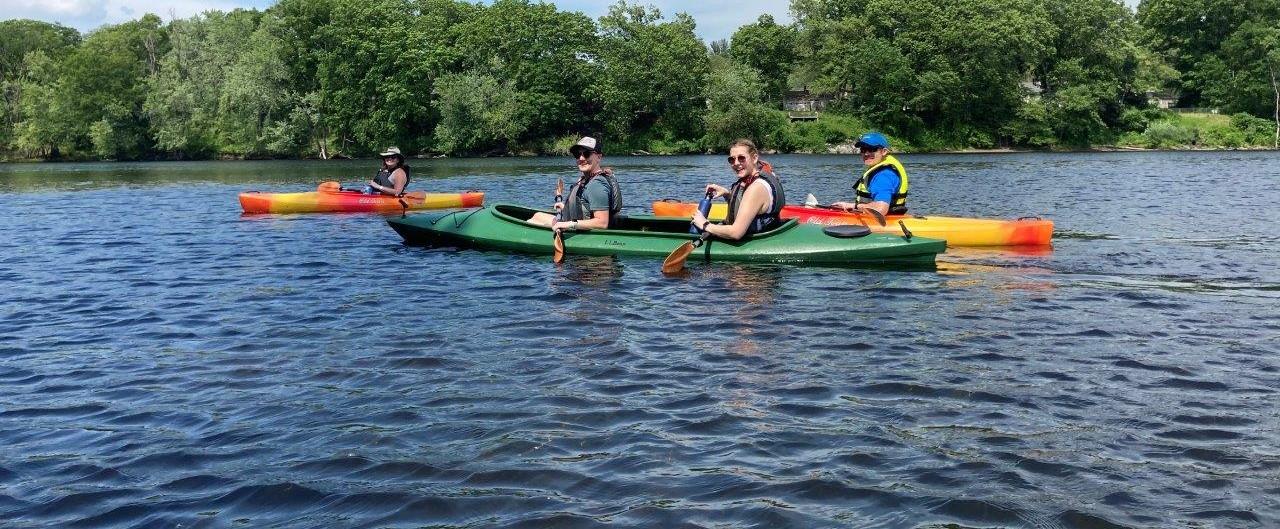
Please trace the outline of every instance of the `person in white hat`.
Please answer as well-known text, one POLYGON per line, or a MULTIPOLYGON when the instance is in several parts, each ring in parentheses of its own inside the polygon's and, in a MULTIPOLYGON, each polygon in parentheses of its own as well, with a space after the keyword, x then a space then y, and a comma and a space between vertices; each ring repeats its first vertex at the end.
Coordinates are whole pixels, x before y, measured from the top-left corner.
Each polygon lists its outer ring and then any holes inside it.
POLYGON ((365 194, 379 194, 395 196, 403 195, 410 180, 409 172, 410 168, 404 163, 405 159, 399 148, 393 146, 380 153, 382 160, 382 165, 374 176, 364 188, 365 194))
POLYGON ((554 215, 540 212, 534 214, 528 222, 550 227, 554 230, 575 230, 608 229, 613 218, 621 209, 621 193, 612 169, 600 167, 603 156, 600 139, 587 136, 580 139, 570 150, 580 174, 579 180, 569 187, 562 203, 554 204, 559 213, 554 215))

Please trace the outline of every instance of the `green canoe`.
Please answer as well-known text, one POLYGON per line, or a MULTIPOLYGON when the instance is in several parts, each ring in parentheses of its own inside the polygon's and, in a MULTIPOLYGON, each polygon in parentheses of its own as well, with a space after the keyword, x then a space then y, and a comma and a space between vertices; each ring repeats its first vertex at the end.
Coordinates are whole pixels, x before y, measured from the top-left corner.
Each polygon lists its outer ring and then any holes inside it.
MULTIPOLYGON (((917 237, 907 240, 902 236, 875 234, 854 238, 840 238, 827 235, 821 226, 802 224, 790 219, 777 228, 736 242, 713 238, 696 251, 690 260, 832 264, 873 264, 886 263, 929 264, 946 248, 943 240, 917 237)), ((553 235, 549 228, 525 222, 538 210, 519 206, 500 204, 475 210, 427 214, 388 219, 388 223, 411 245, 457 246, 549 255, 553 253, 553 235)), ((643 216, 619 216, 610 230, 564 231, 564 242, 567 255, 633 255, 664 258, 683 243, 697 238, 688 233, 689 221, 684 219, 643 216)))

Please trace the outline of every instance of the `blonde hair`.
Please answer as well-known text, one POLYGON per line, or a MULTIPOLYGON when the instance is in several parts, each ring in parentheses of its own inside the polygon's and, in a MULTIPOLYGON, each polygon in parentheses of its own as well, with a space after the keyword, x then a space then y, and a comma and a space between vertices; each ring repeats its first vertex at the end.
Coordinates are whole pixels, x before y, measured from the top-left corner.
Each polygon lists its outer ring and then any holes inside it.
POLYGON ((758 154, 758 150, 755 144, 750 140, 745 138, 737 139, 730 143, 729 148, 730 149, 741 146, 748 148, 750 154, 754 155, 758 154))

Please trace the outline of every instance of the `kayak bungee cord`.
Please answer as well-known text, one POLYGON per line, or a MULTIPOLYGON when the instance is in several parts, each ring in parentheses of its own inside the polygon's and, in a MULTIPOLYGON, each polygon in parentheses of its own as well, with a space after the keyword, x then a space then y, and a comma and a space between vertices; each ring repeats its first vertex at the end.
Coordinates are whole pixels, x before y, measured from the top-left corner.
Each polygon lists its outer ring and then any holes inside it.
POLYGON ((482 208, 478 208, 470 211, 467 216, 460 221, 456 221, 456 216, 458 212, 454 212, 455 220, 455 228, 460 228, 465 222, 471 218, 471 216, 482 210, 482 208))
POLYGON ((471 216, 483 209, 484 208, 477 208, 470 211, 467 216, 460 221, 456 220, 456 216, 463 211, 455 211, 450 213, 428 221, 430 225, 434 226, 436 224, 440 221, 446 218, 453 218, 455 222, 455 228, 460 228, 462 224, 466 222, 471 216))
POLYGON ((453 216, 459 213, 455 211, 450 213, 446 215, 443 215, 437 218, 429 220, 429 224, 433 226, 441 220, 445 218, 453 216))

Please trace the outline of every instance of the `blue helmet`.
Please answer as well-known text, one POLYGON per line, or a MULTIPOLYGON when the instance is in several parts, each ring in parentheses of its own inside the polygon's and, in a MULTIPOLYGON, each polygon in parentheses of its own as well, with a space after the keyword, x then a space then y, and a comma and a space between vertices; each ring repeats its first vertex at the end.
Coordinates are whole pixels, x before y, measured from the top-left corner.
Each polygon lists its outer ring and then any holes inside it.
POLYGON ((889 141, 881 132, 872 132, 867 132, 860 137, 855 144, 856 148, 868 147, 889 149, 889 141))

